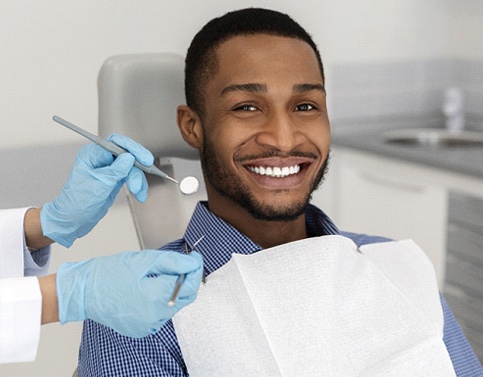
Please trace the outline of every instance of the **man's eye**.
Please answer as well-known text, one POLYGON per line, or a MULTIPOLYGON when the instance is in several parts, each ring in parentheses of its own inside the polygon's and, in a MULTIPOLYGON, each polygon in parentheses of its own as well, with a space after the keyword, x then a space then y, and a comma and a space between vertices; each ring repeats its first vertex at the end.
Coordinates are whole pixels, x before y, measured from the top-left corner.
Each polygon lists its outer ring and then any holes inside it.
POLYGON ((296 106, 296 111, 308 111, 316 109, 314 108, 316 107, 310 104, 301 104, 296 106))
POLYGON ((237 111, 241 111, 252 112, 257 110, 257 108, 255 106, 247 104, 246 104, 238 106, 233 110, 237 111))

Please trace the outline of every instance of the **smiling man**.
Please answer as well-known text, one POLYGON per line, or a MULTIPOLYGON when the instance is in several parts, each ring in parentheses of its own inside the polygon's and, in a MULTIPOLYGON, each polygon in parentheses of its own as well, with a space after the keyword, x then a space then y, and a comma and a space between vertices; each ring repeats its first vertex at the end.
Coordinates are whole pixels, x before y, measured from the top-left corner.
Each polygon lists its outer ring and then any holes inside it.
POLYGON ((235 36, 220 44, 216 51, 216 70, 204 73, 211 78, 201 89, 204 105, 193 104, 178 107, 178 121, 183 136, 188 143, 199 150, 206 183, 210 211, 246 235, 250 235, 251 240, 265 248, 307 237, 304 214, 311 194, 321 181, 327 163, 329 151, 329 123, 326 107, 326 97, 321 67, 312 48, 303 40, 266 34, 235 36))
MULTIPOLYGON (((330 146, 330 131, 326 103, 325 79, 320 55, 314 42, 304 29, 287 15, 274 11, 253 8, 232 12, 212 20, 194 37, 186 57, 185 88, 187 105, 178 106, 177 119, 180 131, 187 143, 199 150, 209 200, 198 204, 183 238, 168 244, 165 248, 184 252, 186 245, 193 245, 202 235, 204 240, 197 245, 197 251, 202 255, 207 276, 229 262, 233 253, 249 255, 265 249, 322 236, 340 236, 341 232, 322 211, 309 203, 312 193, 319 185, 327 168, 330 146)), ((158 376, 187 376, 188 372, 171 320, 157 334, 141 339, 126 338, 93 321, 86 321, 79 357, 79 376, 131 376, 135 375, 158 376)), ((458 376, 480 376, 481 367, 444 301, 436 297, 441 315, 440 341, 449 364, 448 353, 458 376), (444 344, 442 339, 444 310, 444 344)), ((357 246, 387 240, 382 238, 344 233, 357 246)))

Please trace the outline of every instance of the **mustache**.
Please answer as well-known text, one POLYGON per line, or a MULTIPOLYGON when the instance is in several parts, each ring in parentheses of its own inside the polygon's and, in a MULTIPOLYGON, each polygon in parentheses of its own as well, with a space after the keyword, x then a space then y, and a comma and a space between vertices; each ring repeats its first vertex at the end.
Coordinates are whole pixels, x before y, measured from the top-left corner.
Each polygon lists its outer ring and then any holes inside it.
POLYGON ((243 163, 243 162, 255 160, 260 159, 276 157, 282 158, 295 157, 300 157, 305 158, 316 159, 319 157, 315 153, 309 152, 305 152, 298 150, 294 150, 287 152, 282 152, 275 150, 270 150, 258 154, 239 156, 235 156, 234 159, 235 162, 243 163))

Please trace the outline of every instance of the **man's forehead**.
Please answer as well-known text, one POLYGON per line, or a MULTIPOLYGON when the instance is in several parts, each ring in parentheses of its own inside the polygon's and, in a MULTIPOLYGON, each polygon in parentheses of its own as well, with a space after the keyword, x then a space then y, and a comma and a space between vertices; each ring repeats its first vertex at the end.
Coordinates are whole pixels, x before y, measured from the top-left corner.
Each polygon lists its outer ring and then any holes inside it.
POLYGON ((316 53, 313 49, 306 41, 296 38, 267 34, 260 33, 258 34, 240 35, 232 37, 222 42, 212 51, 214 60, 211 67, 217 70, 221 68, 224 69, 240 65, 236 63, 250 64, 255 67, 246 68, 249 70, 254 70, 258 64, 267 63, 267 56, 269 59, 268 64, 275 64, 283 61, 294 64, 302 60, 308 64, 312 64, 319 69, 320 65, 318 57, 316 53), (278 55, 281 59, 277 60, 277 56, 270 56, 271 54, 278 55))
POLYGON ((324 91, 324 81, 317 56, 310 46, 303 41, 286 38, 269 36, 276 39, 289 40, 290 45, 285 46, 276 42, 265 47, 263 41, 255 43, 244 42, 240 39, 227 41, 225 45, 220 47, 217 52, 216 65, 212 65, 211 77, 207 82, 211 82, 217 86, 221 95, 232 92, 248 91, 267 92, 267 87, 274 83, 284 81, 285 85, 290 85, 294 92, 299 92, 311 90, 319 90, 324 91))

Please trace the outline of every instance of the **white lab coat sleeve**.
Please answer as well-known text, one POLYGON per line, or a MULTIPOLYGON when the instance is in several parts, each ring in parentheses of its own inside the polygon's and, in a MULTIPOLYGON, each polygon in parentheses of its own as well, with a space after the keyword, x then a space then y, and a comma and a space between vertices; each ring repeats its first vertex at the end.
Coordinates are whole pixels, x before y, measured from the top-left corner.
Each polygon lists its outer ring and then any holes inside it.
POLYGON ((35 360, 40 336, 42 298, 37 277, 19 277, 17 278, 10 278, 0 279, 0 363, 26 362, 35 360))
POLYGON ((51 248, 47 247, 37 250, 31 253, 27 248, 25 244, 25 238, 23 225, 25 214, 29 208, 0 210, 0 278, 28 276, 41 276, 47 274, 50 262, 51 248))
POLYGON ((50 259, 50 247, 30 253, 25 244, 25 240, 23 224, 25 214, 28 208, 21 209, 0 210, 0 363, 33 361, 36 356, 40 333, 42 299, 38 279, 34 277, 23 277, 27 275, 34 275, 39 276, 47 273, 50 259))

